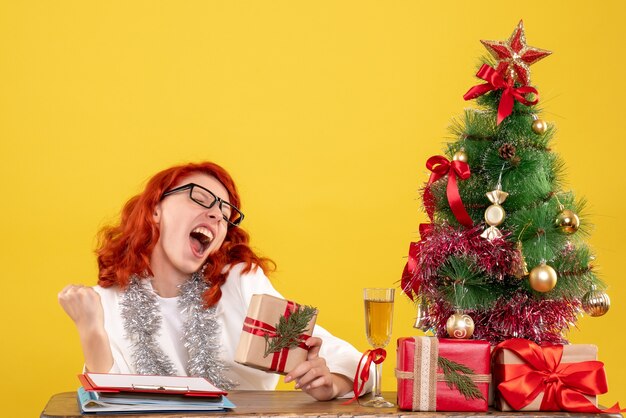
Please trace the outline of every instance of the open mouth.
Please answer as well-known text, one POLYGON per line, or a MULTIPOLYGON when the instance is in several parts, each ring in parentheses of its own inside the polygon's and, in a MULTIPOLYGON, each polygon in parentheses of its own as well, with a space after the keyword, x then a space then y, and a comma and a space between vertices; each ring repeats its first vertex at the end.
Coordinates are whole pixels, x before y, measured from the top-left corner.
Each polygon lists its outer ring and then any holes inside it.
POLYGON ((190 236, 190 240, 192 249, 196 255, 201 256, 203 255, 210 245, 214 238, 213 233, 208 229, 204 227, 197 227, 191 231, 190 236))

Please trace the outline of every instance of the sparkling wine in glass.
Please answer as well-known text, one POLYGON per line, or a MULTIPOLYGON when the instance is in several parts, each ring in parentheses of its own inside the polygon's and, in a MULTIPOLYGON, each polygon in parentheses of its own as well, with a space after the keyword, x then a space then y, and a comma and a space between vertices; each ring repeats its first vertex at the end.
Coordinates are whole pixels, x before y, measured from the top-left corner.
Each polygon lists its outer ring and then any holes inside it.
MULTIPOLYGON (((394 292, 394 288, 364 288, 365 323, 366 333, 369 344, 374 348, 385 348, 391 339, 393 314, 394 292)), ((383 398, 381 394, 382 370, 382 363, 375 364, 375 376, 373 394, 372 399, 364 403, 363 406, 382 407, 393 407, 394 405, 383 398)))

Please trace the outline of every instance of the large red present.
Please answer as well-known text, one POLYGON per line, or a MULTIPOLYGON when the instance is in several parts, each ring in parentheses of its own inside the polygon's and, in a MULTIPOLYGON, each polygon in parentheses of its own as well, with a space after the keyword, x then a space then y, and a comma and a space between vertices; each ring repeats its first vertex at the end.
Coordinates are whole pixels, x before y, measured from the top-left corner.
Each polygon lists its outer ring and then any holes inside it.
POLYGON ((490 360, 491 348, 488 342, 479 340, 438 339, 433 337, 407 337, 398 339, 396 376, 398 380, 397 399, 399 409, 418 411, 472 411, 479 412, 488 410, 488 393, 491 380, 490 369, 490 360))
POLYGON ((511 339, 499 344, 494 350, 494 380, 497 388, 496 407, 501 410, 542 411, 599 412, 616 412, 612 409, 620 410, 618 405, 610 410, 602 411, 597 408, 597 395, 606 393, 608 389, 603 363, 597 361, 597 346, 585 344, 565 345, 539 345, 524 339, 511 339))
POLYGON ((308 348, 304 343, 312 334, 316 319, 317 311, 309 306, 301 306, 291 301, 264 294, 256 294, 252 297, 244 323, 234 360, 239 363, 262 370, 281 374, 285 374, 307 358, 308 348), (294 319, 301 323, 299 327, 294 323, 294 319))

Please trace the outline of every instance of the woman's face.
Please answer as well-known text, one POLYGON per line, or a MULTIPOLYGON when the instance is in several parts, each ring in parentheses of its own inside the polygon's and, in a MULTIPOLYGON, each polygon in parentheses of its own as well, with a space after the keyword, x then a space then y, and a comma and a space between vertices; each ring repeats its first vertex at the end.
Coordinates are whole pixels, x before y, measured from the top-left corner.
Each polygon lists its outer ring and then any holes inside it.
MULTIPOLYGON (((152 255, 151 264, 163 271, 172 270, 187 275, 191 274, 199 270, 209 255, 220 248, 226 236, 228 223, 224 219, 218 202, 208 209, 193 201, 190 197, 190 189, 185 189, 166 196, 156 207, 153 217, 160 231, 160 236, 152 255)), ((229 202, 229 196, 225 187, 215 178, 203 173, 195 173, 186 177, 172 187, 171 189, 193 183, 207 189, 224 201, 229 202)), ((207 200, 212 198, 209 194, 201 191, 207 200)), ((210 201, 203 200, 210 205, 210 201)))

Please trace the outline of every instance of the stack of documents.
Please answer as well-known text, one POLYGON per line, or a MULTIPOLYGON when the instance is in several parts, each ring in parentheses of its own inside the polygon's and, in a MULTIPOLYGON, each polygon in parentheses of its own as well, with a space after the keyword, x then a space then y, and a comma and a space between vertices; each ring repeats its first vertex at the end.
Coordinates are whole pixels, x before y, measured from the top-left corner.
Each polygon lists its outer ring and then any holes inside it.
POLYGON ((90 373, 78 375, 82 385, 78 390, 78 403, 83 413, 142 412, 224 411, 236 406, 225 397, 226 393, 214 386, 204 378, 194 377, 106 374, 90 373))

